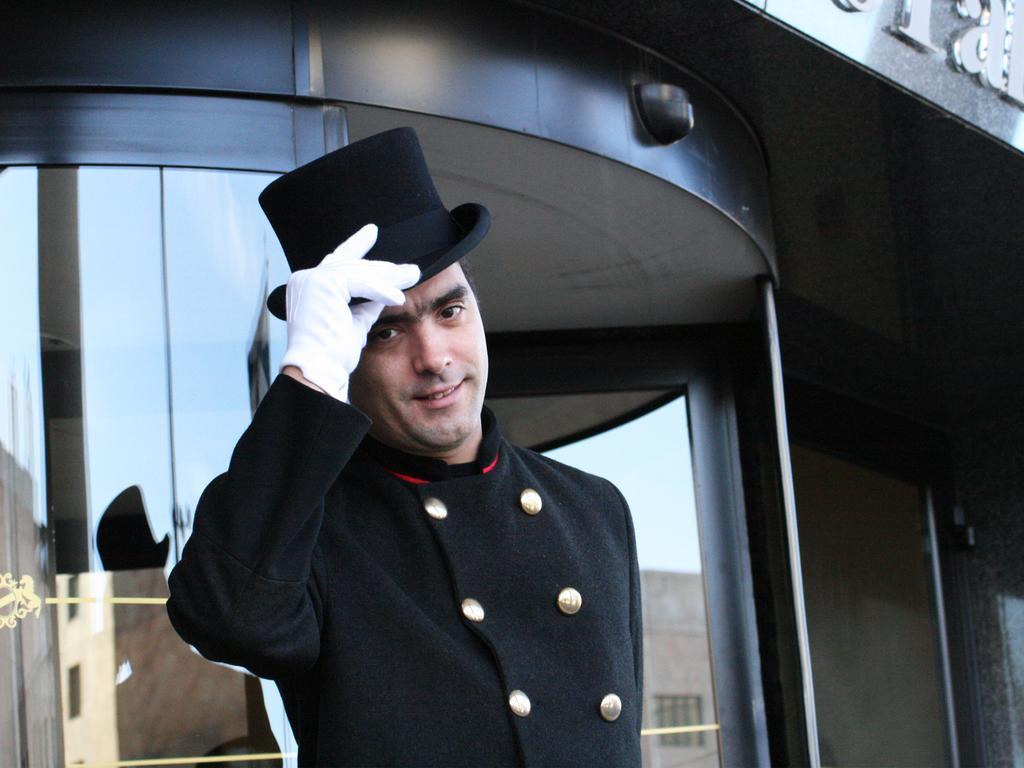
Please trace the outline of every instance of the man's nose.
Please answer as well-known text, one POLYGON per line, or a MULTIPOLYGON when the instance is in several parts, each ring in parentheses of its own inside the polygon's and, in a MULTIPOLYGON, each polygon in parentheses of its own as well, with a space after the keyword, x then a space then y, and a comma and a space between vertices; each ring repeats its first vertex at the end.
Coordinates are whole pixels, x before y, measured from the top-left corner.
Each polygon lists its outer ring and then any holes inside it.
POLYGON ((418 343, 414 355, 413 365, 417 373, 432 374, 440 374, 451 364, 452 360, 449 344, 442 331, 429 329, 422 329, 416 334, 418 343))

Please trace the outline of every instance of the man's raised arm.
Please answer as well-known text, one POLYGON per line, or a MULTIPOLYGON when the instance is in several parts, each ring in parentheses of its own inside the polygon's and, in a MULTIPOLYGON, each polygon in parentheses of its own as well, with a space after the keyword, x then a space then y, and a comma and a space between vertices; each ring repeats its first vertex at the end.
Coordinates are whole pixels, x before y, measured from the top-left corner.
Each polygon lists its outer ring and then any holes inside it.
POLYGON ((376 240, 376 227, 367 224, 314 268, 294 272, 287 285, 288 347, 283 360, 283 374, 276 379, 235 448, 227 472, 214 479, 202 494, 195 513, 193 533, 169 579, 170 597, 166 608, 177 633, 210 659, 241 665, 266 678, 293 675, 311 666, 318 659, 324 585, 321 560, 316 548, 325 496, 369 428, 370 420, 346 402, 349 376, 356 367, 368 331, 385 305, 403 303, 403 290, 419 278, 418 267, 363 259, 376 240), (370 300, 348 306, 354 296, 370 300))

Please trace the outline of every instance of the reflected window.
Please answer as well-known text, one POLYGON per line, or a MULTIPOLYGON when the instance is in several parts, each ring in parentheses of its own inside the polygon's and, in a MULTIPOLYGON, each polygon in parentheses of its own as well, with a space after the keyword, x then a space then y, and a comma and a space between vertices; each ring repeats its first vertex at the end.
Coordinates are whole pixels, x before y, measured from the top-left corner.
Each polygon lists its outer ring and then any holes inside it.
POLYGON ((68 716, 70 720, 79 717, 81 713, 81 666, 76 664, 68 670, 68 716))
MULTIPOLYGON (((702 721, 702 700, 700 696, 690 695, 657 695, 653 697, 654 721, 659 729, 667 729, 682 726, 690 726, 699 725, 702 721)), ((658 736, 659 746, 693 746, 698 747, 704 745, 704 732, 695 733, 677 732, 675 733, 663 733, 658 736)))
MULTIPOLYGON (((72 600, 80 597, 77 575, 72 575, 68 580, 68 598, 72 600)), ((77 617, 79 606, 77 602, 70 602, 67 607, 67 618, 69 622, 77 617)))

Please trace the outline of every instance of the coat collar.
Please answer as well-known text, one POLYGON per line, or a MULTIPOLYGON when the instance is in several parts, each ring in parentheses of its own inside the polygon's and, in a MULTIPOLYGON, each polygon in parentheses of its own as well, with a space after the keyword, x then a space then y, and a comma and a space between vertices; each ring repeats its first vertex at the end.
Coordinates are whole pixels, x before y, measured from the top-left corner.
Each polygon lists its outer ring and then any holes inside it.
POLYGON ((500 448, 502 437, 495 415, 488 407, 484 406, 481 415, 483 435, 476 461, 460 464, 449 464, 442 460, 408 453, 384 444, 367 434, 357 450, 356 457, 376 462, 401 480, 416 484, 429 483, 478 474, 486 474, 494 469, 500 459, 500 448))

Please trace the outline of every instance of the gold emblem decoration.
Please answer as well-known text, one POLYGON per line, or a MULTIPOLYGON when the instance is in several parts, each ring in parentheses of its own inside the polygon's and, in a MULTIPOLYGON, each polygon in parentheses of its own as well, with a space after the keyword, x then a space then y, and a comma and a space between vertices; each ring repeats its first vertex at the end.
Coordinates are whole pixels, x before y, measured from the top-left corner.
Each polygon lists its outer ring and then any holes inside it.
POLYGON ((14 628, 18 621, 33 613, 39 618, 42 602, 34 591, 34 579, 28 575, 23 575, 20 580, 16 581, 10 572, 0 575, 0 627, 14 628))

